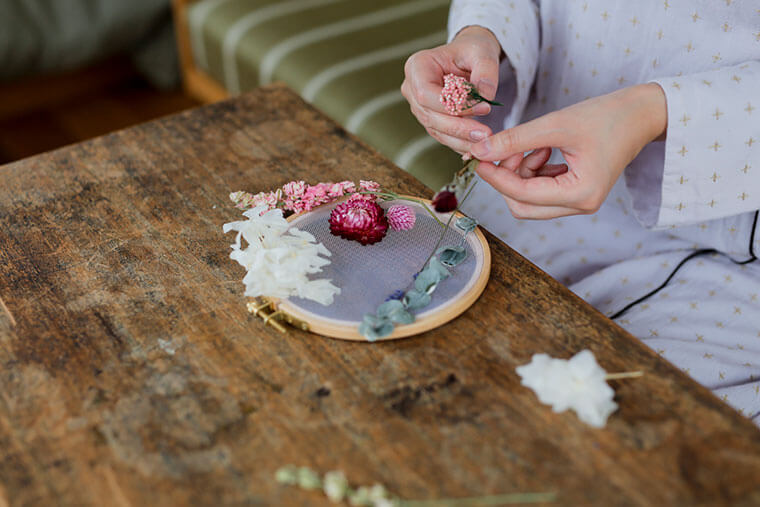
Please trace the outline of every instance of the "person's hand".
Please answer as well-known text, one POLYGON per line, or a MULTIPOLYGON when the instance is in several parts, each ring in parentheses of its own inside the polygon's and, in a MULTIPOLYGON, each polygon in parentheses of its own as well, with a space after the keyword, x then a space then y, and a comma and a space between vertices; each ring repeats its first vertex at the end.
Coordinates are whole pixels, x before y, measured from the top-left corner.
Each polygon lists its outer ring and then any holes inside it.
POLYGON ((499 133, 474 145, 471 151, 481 161, 477 173, 503 195, 515 218, 542 219, 596 212, 623 171, 645 145, 664 134, 667 123, 666 97, 659 85, 651 83, 622 89, 612 93, 590 99, 551 113, 499 133), (553 148, 559 148, 568 164, 546 164, 553 148), (502 160, 499 166, 490 162, 502 160))
MULTIPOLYGON (((470 151, 471 144, 492 135, 491 129, 469 117, 459 117, 448 114, 440 101, 440 93, 443 86, 443 76, 450 73, 461 75, 474 84, 481 95, 491 101, 494 97, 498 86, 499 64, 501 49, 499 42, 489 30, 478 26, 470 26, 460 31, 451 43, 431 49, 421 51, 412 55, 405 64, 405 78, 400 90, 408 101, 412 112, 430 135, 443 144, 462 154, 470 151)), ((490 113, 490 105, 481 103, 462 113, 463 116, 484 115, 490 113)))

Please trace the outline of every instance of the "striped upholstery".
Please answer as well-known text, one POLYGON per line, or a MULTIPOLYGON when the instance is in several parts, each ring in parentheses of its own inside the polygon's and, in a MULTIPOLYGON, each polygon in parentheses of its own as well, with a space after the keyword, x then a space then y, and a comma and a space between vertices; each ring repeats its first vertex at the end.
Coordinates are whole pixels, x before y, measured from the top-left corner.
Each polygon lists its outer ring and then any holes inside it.
POLYGON ((444 43, 448 0, 200 0, 189 6, 188 19, 194 62, 233 94, 277 80, 285 82, 309 101, 435 190, 448 181, 461 162, 457 154, 435 142, 416 121, 399 91, 403 76, 403 64, 410 53, 444 43))

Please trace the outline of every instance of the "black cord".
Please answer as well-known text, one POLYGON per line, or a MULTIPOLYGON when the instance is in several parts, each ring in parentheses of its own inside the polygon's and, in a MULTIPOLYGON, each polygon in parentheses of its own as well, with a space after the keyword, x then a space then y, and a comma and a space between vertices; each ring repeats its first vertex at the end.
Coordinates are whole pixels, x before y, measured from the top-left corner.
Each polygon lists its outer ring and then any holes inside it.
POLYGON ((615 319, 619 317, 624 313, 634 306, 644 301, 654 295, 665 287, 683 265, 688 261, 695 257, 711 253, 715 253, 718 251, 714 249, 702 249, 693 252, 679 262, 679 263, 662 284, 650 292, 636 300, 630 303, 610 317, 610 319, 615 319))
POLYGON ((758 209, 755 213, 751 232, 749 242, 749 249, 750 259, 736 263, 739 264, 746 264, 758 260, 754 252, 754 248, 755 234, 758 222, 758 215, 760 212, 758 209))
MULTIPOLYGON (((615 319, 622 315, 631 308, 651 297, 667 286, 670 281, 684 264, 695 257, 713 253, 721 253, 714 248, 697 250, 691 253, 683 259, 678 264, 662 284, 642 297, 630 303, 608 318, 615 319)), ((757 260, 754 250, 754 244, 755 232, 757 227, 759 210, 755 213, 749 241, 749 250, 750 258, 742 261, 738 261, 725 254, 734 264, 742 265, 748 264, 757 260)))

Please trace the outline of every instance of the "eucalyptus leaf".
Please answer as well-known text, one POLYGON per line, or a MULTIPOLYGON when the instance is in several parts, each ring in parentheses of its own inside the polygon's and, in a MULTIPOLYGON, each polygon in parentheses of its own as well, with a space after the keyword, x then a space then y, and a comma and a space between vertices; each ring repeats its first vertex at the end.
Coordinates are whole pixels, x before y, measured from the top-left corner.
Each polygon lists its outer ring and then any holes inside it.
POLYGON ((390 317, 391 321, 397 324, 401 324, 403 325, 407 324, 411 324, 415 319, 413 315, 407 311, 402 309, 393 313, 390 317))
POLYGON ((449 267, 454 267, 462 263, 467 258, 467 252, 463 247, 457 246, 450 246, 439 249, 440 263, 449 267))
POLYGON ((385 302, 380 305, 377 310, 377 316, 380 318, 387 318, 392 316, 396 312, 400 311, 404 311, 404 307, 401 301, 393 299, 385 302))
POLYGON ((370 314, 365 314, 362 324, 359 327, 359 332, 369 341, 375 341, 375 340, 389 335, 393 332, 394 326, 390 320, 385 318, 378 318, 377 316, 370 314))
MULTIPOLYGON (((437 257, 433 256, 430 260, 427 268, 436 271, 440 277, 440 281, 445 279, 450 276, 450 272, 442 263, 437 257)), ((438 250, 437 254, 438 253, 447 247, 438 250)))
POLYGON ((381 326, 375 328, 375 333, 376 331, 377 336, 381 338, 392 334, 394 327, 393 323, 388 320, 384 320, 381 326))
POLYGON ((455 223, 456 227, 463 231, 466 234, 473 231, 477 227, 478 223, 476 220, 466 216, 458 219, 455 223))
POLYGON ((380 325, 382 321, 382 319, 377 317, 376 315, 367 313, 369 314, 365 314, 363 318, 363 322, 372 327, 376 327, 380 325))
POLYGON ((359 327, 359 333, 366 338, 370 342, 377 340, 378 336, 373 327, 365 322, 362 322, 359 327))
POLYGON ((438 283, 442 278, 440 272, 433 268, 429 267, 420 272, 415 281, 415 289, 420 292, 431 293, 434 291, 438 283))
POLYGON ((377 312, 377 316, 381 319, 388 319, 392 322, 398 324, 409 324, 414 321, 414 317, 408 312, 406 310, 402 302, 398 300, 391 300, 379 305, 377 312))
POLYGON ((422 308, 428 305, 432 299, 430 295, 426 292, 421 292, 413 289, 407 292, 404 297, 402 301, 404 305, 408 310, 412 310, 422 308))

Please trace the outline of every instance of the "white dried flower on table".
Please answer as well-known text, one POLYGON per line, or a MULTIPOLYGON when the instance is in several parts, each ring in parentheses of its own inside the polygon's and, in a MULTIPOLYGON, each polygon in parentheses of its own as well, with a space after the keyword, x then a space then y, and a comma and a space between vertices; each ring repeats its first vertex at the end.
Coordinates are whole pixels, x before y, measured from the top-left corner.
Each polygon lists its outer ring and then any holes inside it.
POLYGON ((316 472, 311 469, 307 467, 302 467, 298 469, 297 478, 298 482, 297 483, 301 488, 309 490, 317 489, 322 487, 322 483, 319 476, 316 472))
POLYGON ((265 296, 283 298, 294 296, 313 300, 327 306, 332 303, 335 295, 340 293, 340 289, 326 279, 309 279, 309 275, 321 272, 323 267, 331 262, 326 258, 332 254, 309 233, 295 228, 288 229, 288 223, 284 218, 280 209, 268 210, 267 206, 259 206, 243 213, 249 220, 224 223, 223 232, 234 231, 238 232, 230 257, 246 268, 247 273, 243 279, 246 288, 245 295, 249 297, 265 296), (241 239, 245 240, 247 246, 243 249, 241 239))
POLYGON ((348 493, 349 488, 349 484, 346 477, 342 471, 332 471, 325 474, 323 482, 323 489, 326 496, 333 502, 342 502, 348 493))
POLYGON ((606 371, 598 365, 592 352, 584 349, 569 360, 556 359, 544 354, 535 354, 529 364, 519 367, 515 370, 522 378, 522 384, 532 389, 536 394, 541 402, 552 406, 554 412, 561 412, 572 408, 581 420, 594 427, 600 428, 604 426, 609 415, 617 409, 618 405, 613 401, 614 391, 606 382, 606 371))

